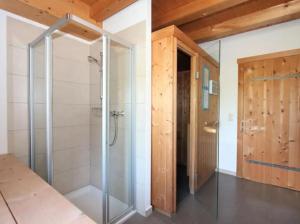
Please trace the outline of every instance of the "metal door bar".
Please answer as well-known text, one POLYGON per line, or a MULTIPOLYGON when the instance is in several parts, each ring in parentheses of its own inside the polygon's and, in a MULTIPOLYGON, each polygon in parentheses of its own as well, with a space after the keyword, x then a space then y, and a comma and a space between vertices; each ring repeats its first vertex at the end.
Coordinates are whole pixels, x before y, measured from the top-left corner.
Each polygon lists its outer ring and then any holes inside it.
POLYGON ((287 170, 289 171, 300 172, 300 168, 295 167, 291 167, 283 165, 271 163, 255 160, 248 160, 246 161, 252 164, 260 165, 276 168, 287 170))

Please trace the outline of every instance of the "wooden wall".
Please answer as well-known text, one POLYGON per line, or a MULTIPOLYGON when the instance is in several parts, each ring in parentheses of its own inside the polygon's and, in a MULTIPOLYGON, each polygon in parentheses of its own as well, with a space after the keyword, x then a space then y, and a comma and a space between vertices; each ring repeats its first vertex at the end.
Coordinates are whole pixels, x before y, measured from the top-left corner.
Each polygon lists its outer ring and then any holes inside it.
POLYGON ((175 212, 176 208, 176 151, 172 149, 176 149, 176 132, 174 132, 174 124, 176 124, 176 112, 175 107, 176 97, 175 93, 177 80, 175 75, 176 69, 177 46, 175 37, 170 36, 152 42, 152 203, 154 207, 166 212, 167 213, 175 212))
POLYGON ((191 72, 189 71, 179 71, 177 74, 177 164, 186 166, 188 165, 187 160, 189 140, 189 130, 188 132, 190 121, 190 92, 191 86, 190 77, 191 72))

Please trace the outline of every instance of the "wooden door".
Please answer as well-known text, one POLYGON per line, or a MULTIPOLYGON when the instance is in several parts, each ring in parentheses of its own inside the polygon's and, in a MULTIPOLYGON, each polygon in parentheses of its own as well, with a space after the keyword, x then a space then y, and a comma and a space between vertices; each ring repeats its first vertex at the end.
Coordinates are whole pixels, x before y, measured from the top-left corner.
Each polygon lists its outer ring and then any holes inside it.
POLYGON ((219 83, 219 68, 215 65, 211 63, 203 58, 200 58, 200 75, 199 79, 197 83, 198 94, 197 101, 198 106, 197 109, 197 136, 196 173, 197 178, 195 184, 195 191, 199 190, 202 185, 214 174, 217 167, 218 134, 219 110, 219 94, 209 94, 208 108, 203 108, 202 102, 204 98, 203 95, 203 73, 206 68, 209 72, 209 80, 213 80, 219 83))
POLYGON ((299 100, 300 94, 300 50, 297 55, 290 52, 276 54, 265 57, 252 58, 250 61, 244 60, 239 65, 239 143, 238 147, 240 151, 238 166, 238 174, 247 179, 259 182, 297 190, 300 190, 300 104, 299 100))

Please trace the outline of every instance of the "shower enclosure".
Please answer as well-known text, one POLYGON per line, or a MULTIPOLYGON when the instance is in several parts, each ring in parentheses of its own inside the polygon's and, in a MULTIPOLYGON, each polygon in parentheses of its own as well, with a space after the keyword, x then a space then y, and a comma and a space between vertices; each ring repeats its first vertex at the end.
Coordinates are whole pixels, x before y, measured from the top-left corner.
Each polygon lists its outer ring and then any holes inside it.
POLYGON ((28 45, 29 67, 29 111, 30 133, 30 156, 29 160, 31 168, 46 181, 60 192, 80 209, 98 223, 115 223, 134 210, 134 155, 135 129, 134 116, 133 54, 134 54, 132 45, 75 16, 68 14, 48 29, 28 45), (67 26, 78 27, 98 33, 99 37, 87 46, 82 47, 83 51, 75 51, 68 42, 58 30, 67 26))

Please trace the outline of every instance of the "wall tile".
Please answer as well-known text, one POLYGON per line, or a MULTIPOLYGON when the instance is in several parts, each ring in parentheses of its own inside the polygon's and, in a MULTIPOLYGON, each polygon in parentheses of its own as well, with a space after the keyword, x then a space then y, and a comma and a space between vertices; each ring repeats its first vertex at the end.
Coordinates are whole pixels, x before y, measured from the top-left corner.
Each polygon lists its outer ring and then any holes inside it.
POLYGON ((23 76, 15 75, 8 75, 7 85, 8 95, 8 102, 17 102, 26 103, 27 101, 28 96, 27 93, 28 90, 27 85, 28 85, 27 81, 27 77, 23 76))
POLYGON ((57 104, 89 104, 89 85, 72 83, 68 82, 54 81, 53 88, 54 88, 53 95, 53 102, 57 104))
POLYGON ((44 30, 42 28, 36 27, 31 25, 8 17, 7 35, 7 39, 9 44, 24 47, 29 43, 39 36, 44 30))
POLYGON ((28 157, 29 153, 29 138, 28 131, 26 130, 22 130, 18 131, 9 131, 8 134, 8 152, 13 154, 19 157, 26 156, 28 157))
POLYGON ((27 53, 26 48, 22 48, 9 45, 7 51, 8 49, 8 58, 7 63, 8 63, 7 67, 8 73, 19 74, 17 75, 22 75, 26 76, 27 74, 27 62, 28 64, 27 57, 27 53))
POLYGON ((84 44, 76 40, 65 37, 61 37, 57 36, 58 37, 53 39, 53 53, 54 55, 72 60, 82 61, 83 62, 87 62, 87 57, 89 54, 89 45, 84 44))
POLYGON ((8 130, 24 130, 28 129, 28 108, 27 104, 23 103, 8 103, 8 130))
POLYGON ((80 167, 56 174, 54 177, 53 185, 60 193, 65 194, 85 186, 89 184, 90 177, 89 170, 89 166, 83 166, 85 167, 80 167))
POLYGON ((90 63, 89 65, 87 58, 85 62, 78 61, 72 60, 66 58, 62 58, 57 56, 55 58, 54 56, 53 67, 53 76, 54 80, 61 81, 71 82, 85 84, 90 84, 89 69, 90 63))
POLYGON ((81 125, 89 125, 90 121, 90 106, 88 105, 79 105, 59 104, 54 104, 53 107, 53 126, 56 127, 72 126, 81 125))
POLYGON ((54 151, 61 150, 63 150, 67 148, 78 147, 89 147, 89 139, 90 133, 89 135, 90 130, 89 125, 84 125, 86 126, 78 126, 62 127, 58 127, 53 129, 53 143, 54 151))

